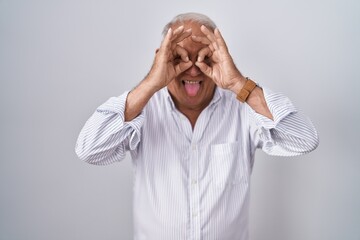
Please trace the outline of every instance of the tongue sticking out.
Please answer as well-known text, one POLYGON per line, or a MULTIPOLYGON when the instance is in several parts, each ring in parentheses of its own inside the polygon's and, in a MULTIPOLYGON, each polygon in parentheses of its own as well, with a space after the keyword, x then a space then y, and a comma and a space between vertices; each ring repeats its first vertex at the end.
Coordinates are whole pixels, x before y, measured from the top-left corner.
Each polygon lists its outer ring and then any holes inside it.
POLYGON ((193 83, 190 84, 190 83, 185 82, 184 87, 185 85, 185 89, 188 95, 192 97, 193 97, 194 95, 195 97, 198 92, 200 88, 200 84, 199 82, 193 83))

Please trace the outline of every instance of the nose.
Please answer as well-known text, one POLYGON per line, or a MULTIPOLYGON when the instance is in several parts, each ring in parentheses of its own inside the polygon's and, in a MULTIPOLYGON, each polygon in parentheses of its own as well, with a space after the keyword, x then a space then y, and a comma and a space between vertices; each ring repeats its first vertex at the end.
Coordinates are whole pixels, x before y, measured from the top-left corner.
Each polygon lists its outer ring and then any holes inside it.
POLYGON ((198 76, 201 72, 201 71, 197 66, 193 64, 189 69, 187 69, 185 73, 193 77, 194 77, 198 76))

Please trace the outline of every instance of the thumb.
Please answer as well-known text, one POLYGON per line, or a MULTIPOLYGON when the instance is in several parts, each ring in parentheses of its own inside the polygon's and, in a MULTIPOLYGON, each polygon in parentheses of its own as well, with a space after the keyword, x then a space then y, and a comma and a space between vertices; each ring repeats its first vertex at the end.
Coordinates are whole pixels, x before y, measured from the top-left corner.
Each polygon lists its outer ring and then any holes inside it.
POLYGON ((211 78, 212 78, 212 68, 207 65, 206 63, 202 62, 196 62, 195 65, 207 76, 211 78))
POLYGON ((185 62, 181 61, 180 63, 175 66, 175 72, 176 76, 177 76, 183 72, 188 69, 192 66, 192 62, 191 61, 185 62))

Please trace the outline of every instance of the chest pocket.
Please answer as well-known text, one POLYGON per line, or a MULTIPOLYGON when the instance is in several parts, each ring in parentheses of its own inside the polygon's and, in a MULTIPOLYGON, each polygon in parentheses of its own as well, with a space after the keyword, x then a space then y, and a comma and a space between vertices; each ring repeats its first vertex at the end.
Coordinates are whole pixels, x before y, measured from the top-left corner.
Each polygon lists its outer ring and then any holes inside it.
POLYGON ((212 177, 214 182, 217 186, 224 187, 228 185, 236 185, 245 181, 248 181, 248 169, 244 155, 241 151, 242 148, 239 146, 239 142, 230 143, 211 145, 211 167, 212 177))

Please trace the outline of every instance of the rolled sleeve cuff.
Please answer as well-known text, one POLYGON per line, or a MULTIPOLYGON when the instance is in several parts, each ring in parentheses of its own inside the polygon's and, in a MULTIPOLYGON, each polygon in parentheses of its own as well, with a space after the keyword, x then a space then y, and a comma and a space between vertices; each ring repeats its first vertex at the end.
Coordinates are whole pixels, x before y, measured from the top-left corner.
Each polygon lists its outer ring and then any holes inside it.
POLYGON ((123 131, 128 132, 130 132, 129 139, 129 149, 134 150, 140 141, 140 131, 145 119, 144 112, 144 110, 135 118, 131 121, 125 122, 125 110, 127 97, 130 91, 128 91, 117 97, 111 97, 108 101, 98 108, 98 111, 102 111, 111 112, 119 115, 120 119, 120 121, 123 125, 123 131))
POLYGON ((275 93, 268 89, 262 87, 265 99, 265 100, 270 111, 273 116, 274 120, 272 120, 262 115, 257 113, 252 109, 250 108, 253 115, 258 124, 266 129, 271 129, 276 128, 276 127, 280 121, 290 114, 297 111, 293 104, 292 103, 289 98, 280 93, 275 93))
POLYGON ((140 132, 142 124, 143 126, 144 119, 144 115, 143 111, 142 111, 139 116, 132 120, 133 121, 125 122, 125 126, 128 126, 133 130, 129 140, 129 146, 130 150, 135 150, 136 146, 139 144, 140 140, 141 133, 140 132))

